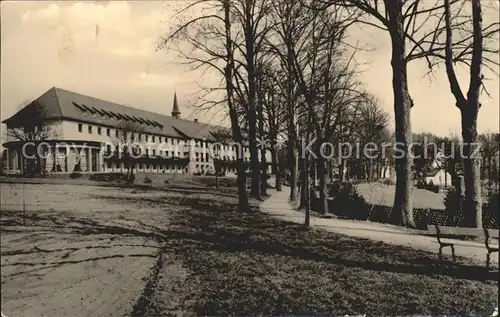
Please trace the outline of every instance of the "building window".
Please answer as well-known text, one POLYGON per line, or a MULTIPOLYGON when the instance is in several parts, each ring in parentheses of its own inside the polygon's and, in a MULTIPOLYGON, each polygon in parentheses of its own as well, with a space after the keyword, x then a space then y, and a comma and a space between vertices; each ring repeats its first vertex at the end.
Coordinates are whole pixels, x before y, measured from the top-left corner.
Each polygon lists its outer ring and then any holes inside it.
POLYGON ((78 132, 82 133, 83 127, 83 125, 82 124, 78 124, 78 132))
POLYGON ((155 156, 156 156, 156 151, 154 148, 152 151, 152 155, 155 156))
POLYGON ((111 132, 111 131, 108 127, 106 131, 107 136, 110 136, 111 132))
POLYGON ((119 130, 117 130, 119 129, 115 130, 115 137, 119 137, 119 130))
POLYGON ((145 136, 145 140, 147 143, 149 138, 148 137, 150 136, 146 135, 145 136))
POLYGON ((142 140, 142 134, 138 134, 138 141, 141 142, 142 140))
POLYGON ((146 156, 149 156, 149 149, 147 149, 145 150, 146 156))
POLYGON ((88 133, 91 134, 92 134, 92 127, 90 124, 88 127, 88 133))
POLYGON ((102 131, 102 128, 100 127, 98 127, 97 130, 98 135, 101 135, 102 131))
POLYGON ((155 136, 153 134, 152 138, 152 142, 155 142, 155 136))

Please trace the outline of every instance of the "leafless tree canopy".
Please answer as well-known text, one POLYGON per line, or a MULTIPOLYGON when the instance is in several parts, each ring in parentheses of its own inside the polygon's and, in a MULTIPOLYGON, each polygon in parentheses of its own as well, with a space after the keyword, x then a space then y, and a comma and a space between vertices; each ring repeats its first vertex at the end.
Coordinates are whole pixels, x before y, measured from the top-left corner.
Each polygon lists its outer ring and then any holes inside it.
POLYGON ((35 100, 28 106, 24 108, 11 121, 7 123, 7 136, 15 140, 22 141, 31 141, 35 142, 49 140, 57 137, 57 133, 54 128, 54 121, 47 120, 47 109, 45 105, 39 101, 35 100))

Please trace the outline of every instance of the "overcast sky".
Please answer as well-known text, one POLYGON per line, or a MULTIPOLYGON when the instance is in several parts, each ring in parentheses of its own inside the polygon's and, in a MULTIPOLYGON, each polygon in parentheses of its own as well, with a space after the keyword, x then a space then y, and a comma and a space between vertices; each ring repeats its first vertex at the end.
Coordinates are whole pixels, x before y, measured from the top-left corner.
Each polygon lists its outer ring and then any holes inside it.
MULTIPOLYGON (((164 51, 154 52, 160 34, 175 21, 169 21, 173 5, 179 7, 184 1, 164 3, 160 1, 122 2, 112 1, 86 2, 12 1, 1 1, 1 116, 2 120, 16 112, 24 101, 33 99, 54 86, 100 98, 152 111, 170 114, 174 89, 177 93, 183 117, 199 117, 200 121, 221 123, 219 116, 191 114, 192 110, 186 108, 186 102, 196 90, 200 75, 191 73, 187 67, 177 64, 173 54, 164 51), (96 25, 98 25, 98 35, 96 38, 96 25)), ((442 68, 432 80, 424 76, 427 70, 424 63, 417 61, 410 64, 410 91, 415 103, 412 113, 412 123, 414 132, 431 132, 442 135, 460 132, 460 117, 442 68)), ((361 78, 367 90, 375 95, 389 114, 393 114, 390 56, 390 44, 388 36, 366 27, 355 31, 352 39, 375 50, 358 54, 357 61, 371 63, 361 78)), ((499 130, 499 81, 496 77, 487 84, 493 98, 483 97, 478 123, 480 132, 499 130)), ((462 79, 467 80, 466 76, 462 72, 462 79)), ((494 19, 499 19, 497 11, 494 19)))

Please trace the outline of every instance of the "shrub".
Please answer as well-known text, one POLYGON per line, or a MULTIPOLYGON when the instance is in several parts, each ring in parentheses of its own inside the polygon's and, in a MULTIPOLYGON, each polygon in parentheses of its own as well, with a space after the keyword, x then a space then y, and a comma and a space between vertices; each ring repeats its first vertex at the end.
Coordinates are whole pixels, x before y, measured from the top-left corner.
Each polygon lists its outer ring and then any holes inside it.
POLYGON ((440 189, 438 185, 435 185, 431 183, 426 186, 426 189, 435 193, 439 193, 440 189))
POLYGON ((152 180, 147 176, 145 176, 145 178, 143 182, 145 184, 151 184, 152 182, 152 180))
POLYGON ((89 176, 89 179, 95 181, 108 182, 117 181, 123 179, 124 175, 120 173, 101 173, 97 174, 93 174, 89 176))
POLYGON ((79 178, 82 177, 82 174, 77 172, 73 172, 70 174, 70 178, 73 179, 79 178))
POLYGON ((417 182, 416 187, 419 189, 426 189, 427 185, 425 181, 426 180, 419 179, 417 182))
POLYGON ((364 198, 359 193, 355 184, 348 182, 341 183, 339 182, 334 182, 329 190, 329 196, 333 198, 329 207, 330 211, 331 212, 350 219, 363 220, 367 220, 369 213, 369 207, 364 198))
MULTIPOLYGON (((492 193, 488 198, 486 202, 484 203, 482 208, 483 212, 483 227, 497 229, 499 228, 499 193, 492 193)), ((450 187, 447 191, 443 202, 444 202, 445 208, 448 214, 448 220, 447 225, 452 226, 465 226, 463 214, 459 211, 457 202, 456 191, 454 187, 450 187)))
POLYGON ((484 226, 489 228, 498 229, 499 227, 499 207, 500 193, 493 193, 488 197, 488 201, 483 205, 483 222, 484 226))
POLYGON ((448 214, 448 218, 447 223, 448 226, 465 226, 464 219, 462 212, 459 209, 457 193, 455 187, 449 187, 445 194, 445 198, 444 198, 443 202, 445 206, 445 209, 448 214))
POLYGON ((124 180, 125 180, 127 184, 133 184, 135 180, 135 174, 130 174, 132 175, 126 175, 124 176, 124 180))
POLYGON ((383 179, 382 182, 382 184, 387 185, 394 185, 393 181, 390 179, 383 179))
POLYGON ((197 172, 193 173, 193 176, 200 176, 203 174, 200 172, 197 172))
POLYGON ((449 187, 445 194, 445 196, 443 202, 445 206, 445 210, 450 211, 455 210, 457 207, 456 191, 454 187, 449 187))
POLYGON ((170 182, 167 178, 165 181, 164 179, 164 184, 167 184, 167 186, 170 182))

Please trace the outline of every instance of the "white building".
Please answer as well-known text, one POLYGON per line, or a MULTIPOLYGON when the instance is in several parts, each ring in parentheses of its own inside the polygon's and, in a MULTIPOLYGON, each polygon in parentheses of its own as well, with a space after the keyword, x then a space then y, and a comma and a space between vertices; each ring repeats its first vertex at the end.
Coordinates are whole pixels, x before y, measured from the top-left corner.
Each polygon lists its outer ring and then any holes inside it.
POLYGON ((426 174, 425 180, 427 184, 431 183, 438 186, 447 186, 452 183, 451 175, 443 169, 441 168, 434 168, 426 174))
MULTIPOLYGON (((33 119, 33 114, 41 106, 43 110, 43 123, 50 131, 50 137, 35 142, 30 138, 8 135, 4 146, 8 152, 4 167, 6 173, 22 173, 27 161, 32 156, 27 149, 36 148, 43 159, 43 168, 49 173, 69 173, 76 172, 99 173, 124 171, 129 161, 134 170, 155 173, 201 173, 214 172, 214 157, 218 154, 227 176, 235 174, 235 163, 238 151, 247 163, 250 158, 249 148, 229 141, 221 142, 218 135, 223 134, 229 135, 229 129, 199 122, 181 119, 176 94, 174 98, 171 116, 155 113, 110 102, 54 87, 49 90, 11 117, 3 121, 7 126, 8 131, 21 131, 26 133, 26 123, 33 119), (136 149, 128 160, 123 157, 127 146, 136 149), (213 147, 216 142, 222 144, 219 151, 214 154, 213 147)), ((266 153, 266 161, 271 163, 270 154, 266 153)))

